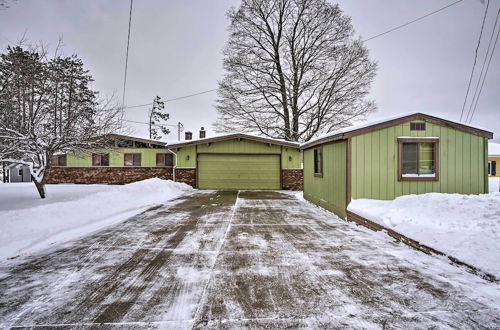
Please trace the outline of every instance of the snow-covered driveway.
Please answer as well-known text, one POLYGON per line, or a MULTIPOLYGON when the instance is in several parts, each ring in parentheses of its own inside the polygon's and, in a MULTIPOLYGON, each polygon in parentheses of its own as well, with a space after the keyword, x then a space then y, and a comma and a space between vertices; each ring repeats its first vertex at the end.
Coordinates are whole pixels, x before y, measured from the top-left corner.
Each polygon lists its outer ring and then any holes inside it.
POLYGON ((0 327, 19 326, 65 326, 69 328, 91 327, 103 323, 129 328, 145 327, 174 328, 262 328, 306 327, 407 328, 498 328, 500 324, 500 285, 483 280, 437 257, 425 255, 398 243, 381 233, 376 233, 340 220, 333 215, 298 199, 293 194, 278 192, 224 192, 204 191, 187 195, 90 236, 44 253, 0 265, 0 327))

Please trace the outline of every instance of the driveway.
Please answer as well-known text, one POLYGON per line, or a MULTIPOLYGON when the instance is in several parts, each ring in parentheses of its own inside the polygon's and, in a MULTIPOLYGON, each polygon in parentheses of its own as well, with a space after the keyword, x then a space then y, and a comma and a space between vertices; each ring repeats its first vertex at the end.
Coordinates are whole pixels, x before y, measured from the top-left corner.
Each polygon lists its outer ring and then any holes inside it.
POLYGON ((296 198, 294 194, 281 192, 237 192, 199 191, 155 208, 110 228, 43 253, 0 265, 0 326, 90 328, 100 325, 111 328, 270 328, 300 327, 409 328, 498 328, 500 324, 500 289, 498 284, 487 282, 463 269, 449 264, 444 258, 425 255, 398 243, 382 233, 376 233, 339 219, 332 214, 296 198))

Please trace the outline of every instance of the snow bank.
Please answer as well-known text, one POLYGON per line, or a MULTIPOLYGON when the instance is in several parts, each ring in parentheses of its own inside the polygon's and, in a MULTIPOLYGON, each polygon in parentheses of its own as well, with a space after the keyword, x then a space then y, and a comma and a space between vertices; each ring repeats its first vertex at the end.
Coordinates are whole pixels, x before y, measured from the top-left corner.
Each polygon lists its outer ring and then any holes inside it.
POLYGON ((490 193, 495 192, 499 192, 500 190, 500 177, 490 177, 488 178, 489 182, 489 191, 490 193))
POLYGON ((500 192, 480 195, 469 195, 430 193, 426 194, 401 196, 391 201, 386 201, 363 199, 354 200, 348 205, 348 210, 382 225, 472 265, 486 272, 500 277, 500 192))
POLYGON ((47 200, 32 198, 32 190, 36 195, 36 190, 33 184, 27 185, 8 184, 0 185, 0 209, 4 209, 0 216, 0 259, 12 257, 20 254, 41 250, 53 244, 68 241, 122 221, 151 207, 174 198, 193 189, 186 184, 163 180, 155 178, 120 186, 88 185, 47 185, 48 196, 47 200), (21 200, 26 199, 31 201, 31 207, 24 202, 10 208, 5 198, 7 194, 11 200, 14 196, 21 200), (50 197, 53 191, 57 191, 56 196, 50 197), (4 192, 16 193, 12 196, 4 192))

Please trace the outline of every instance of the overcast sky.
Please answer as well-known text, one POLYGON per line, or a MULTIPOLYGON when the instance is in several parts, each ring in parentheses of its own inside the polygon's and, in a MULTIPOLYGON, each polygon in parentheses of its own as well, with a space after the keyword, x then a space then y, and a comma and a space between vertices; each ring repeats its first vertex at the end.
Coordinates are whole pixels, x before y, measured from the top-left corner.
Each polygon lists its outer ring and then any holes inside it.
MULTIPOLYGON (((465 0, 460 3, 407 27, 367 42, 371 57, 380 65, 369 96, 378 104, 378 112, 369 116, 369 121, 401 113, 421 111, 454 120, 459 120, 485 7, 480 0, 465 0)), ((228 8, 239 5, 239 0, 201 0, 139 1, 135 0, 133 12, 127 89, 125 102, 126 106, 150 103, 156 94, 168 99, 216 88, 223 74, 221 53, 227 39, 227 20, 225 14, 228 8)), ((14 43, 25 34, 33 42, 41 41, 54 49, 60 36, 64 41, 64 53, 69 54, 76 53, 83 61, 95 79, 93 88, 103 95, 117 94, 117 99, 121 100, 123 81, 129 6, 129 0, 99 1, 54 0, 50 1, 19 0, 0 12, 0 47, 3 51, 9 43, 14 43)), ((365 39, 451 3, 454 0, 425 0, 413 1, 399 0, 355 1, 338 1, 342 10, 351 17, 357 35, 365 39)), ((488 128, 495 133, 494 141, 500 142, 500 41, 497 46, 472 124, 488 128)), ((205 126, 212 135, 211 125, 216 119, 215 101, 216 92, 166 103, 171 118, 170 124, 183 123, 187 130, 197 132, 200 126, 205 126)), ((500 1, 492 0, 490 6, 476 69, 479 74, 500 1)), ((148 107, 127 109, 125 119, 147 122, 148 107)), ((146 137, 147 125, 128 123, 134 135, 146 137)), ((176 139, 176 133, 171 133, 168 139, 176 139)), ((475 80, 470 90, 475 88, 475 80)))

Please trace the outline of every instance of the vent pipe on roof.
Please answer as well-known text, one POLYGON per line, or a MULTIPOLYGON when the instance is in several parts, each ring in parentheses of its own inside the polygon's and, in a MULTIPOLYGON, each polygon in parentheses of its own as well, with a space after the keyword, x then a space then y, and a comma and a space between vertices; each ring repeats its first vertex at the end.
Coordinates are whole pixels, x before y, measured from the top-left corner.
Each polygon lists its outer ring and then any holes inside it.
POLYGON ((192 132, 186 131, 185 134, 185 140, 192 140, 192 132))
POLYGON ((205 132, 204 127, 201 127, 200 131, 199 132, 199 138, 205 138, 206 136, 206 130, 205 132))

